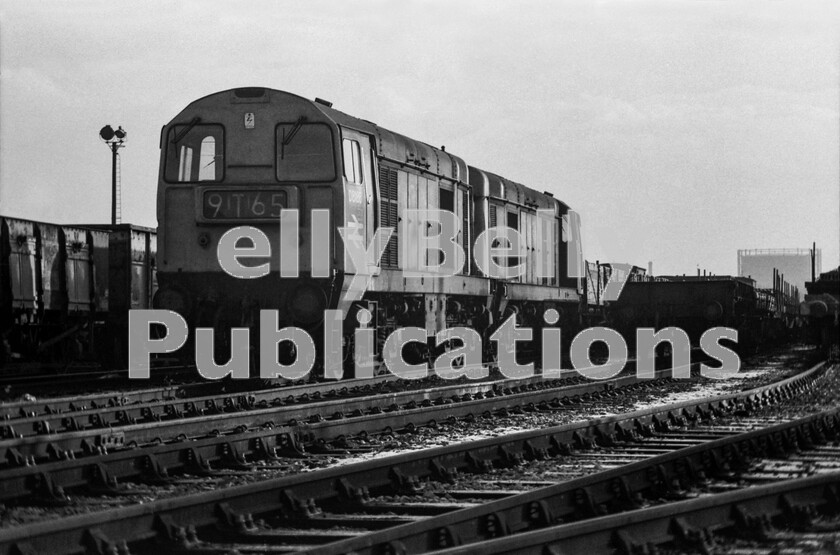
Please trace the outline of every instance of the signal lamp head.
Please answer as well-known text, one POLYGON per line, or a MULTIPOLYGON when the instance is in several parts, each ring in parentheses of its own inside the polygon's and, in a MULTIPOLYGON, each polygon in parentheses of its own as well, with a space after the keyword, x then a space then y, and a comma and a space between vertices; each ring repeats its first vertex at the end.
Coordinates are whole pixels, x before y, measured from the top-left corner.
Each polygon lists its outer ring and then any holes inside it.
POLYGON ((106 125, 100 130, 99 134, 102 139, 107 142, 113 139, 115 135, 115 132, 110 125, 106 125))

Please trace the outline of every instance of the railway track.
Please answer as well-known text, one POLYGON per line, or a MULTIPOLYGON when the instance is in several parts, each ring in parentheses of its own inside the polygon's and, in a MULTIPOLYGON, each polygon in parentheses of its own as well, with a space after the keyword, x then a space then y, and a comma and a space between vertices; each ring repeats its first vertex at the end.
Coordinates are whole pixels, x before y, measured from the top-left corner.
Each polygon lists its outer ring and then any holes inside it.
MULTIPOLYGON (((182 398, 232 391, 240 392, 283 387, 311 388, 311 392, 336 388, 335 382, 292 382, 288 380, 222 380, 214 381, 197 379, 197 371, 192 365, 154 366, 149 380, 135 380, 129 379, 127 370, 70 371, 52 374, 41 374, 37 373, 0 377, 0 391, 6 398, 0 402, 0 419, 6 420, 39 413, 74 412, 91 407, 146 402, 163 399, 182 398)), ((354 387, 363 386, 371 381, 367 379, 342 380, 342 387, 354 387)), ((383 376, 378 381, 395 380, 389 376, 383 376)))
MULTIPOLYGON (((63 371, 41 371, 38 366, 32 365, 28 370, 15 374, 7 373, 0 377, 0 392, 10 399, 2 404, 26 403, 25 399, 21 401, 16 399, 31 396, 45 396, 54 397, 72 392, 78 396, 109 388, 115 390, 148 389, 138 387, 138 381, 129 379, 127 370, 110 370, 79 368, 69 368, 63 371)), ((166 364, 155 366, 150 383, 188 382, 195 377, 195 368, 187 366, 166 364)))
MULTIPOLYGON (((281 400, 286 403, 342 395, 351 395, 355 396, 378 391, 397 380, 392 376, 384 376, 379 379, 363 379, 345 380, 340 383, 328 382, 276 386, 257 385, 252 381, 201 382, 125 391, 108 391, 81 396, 77 395, 11 402, 0 404, 0 418, 13 425, 41 421, 53 427, 60 423, 56 419, 71 413, 75 416, 85 416, 96 414, 107 419, 109 410, 139 410, 143 408, 166 411, 165 406, 181 403, 188 399, 202 405, 206 402, 222 405, 232 396, 253 394, 255 402, 281 400)), ((414 387, 418 388, 429 384, 425 383, 414 387)))
MULTIPOLYGON (((660 505, 697 496, 712 496, 747 486, 826 472, 840 472, 836 443, 840 438, 840 409, 833 407, 805 417, 795 418, 779 414, 779 405, 756 411, 743 406, 730 412, 741 416, 728 417, 720 413, 716 418, 687 422, 663 421, 653 430, 642 430, 642 437, 603 437, 588 445, 584 441, 542 464, 538 460, 533 474, 548 476, 557 483, 525 492, 516 492, 515 487, 528 483, 521 479, 496 482, 492 473, 482 478, 497 487, 472 493, 477 501, 483 495, 489 502, 385 530, 347 538, 343 541, 313 549, 317 553, 421 553, 468 545, 473 552, 484 552, 485 544, 495 539, 562 524, 574 527, 607 514, 623 514, 654 504, 660 505), (601 462, 599 471, 591 468, 593 461, 601 462)), ((456 483, 451 487, 463 498, 464 483, 456 483)), ((642 542, 626 548, 626 553, 636 553, 642 542)), ((791 414, 801 413, 794 399, 791 414)), ((511 547, 510 540, 499 544, 511 547)))
POLYGON ((395 381, 393 376, 382 376, 376 380, 364 379, 354 379, 342 380, 339 388, 335 381, 306 383, 301 381, 295 383, 285 380, 226 380, 212 381, 195 379, 196 371, 194 367, 178 366, 159 370, 162 375, 151 383, 162 381, 167 383, 150 387, 138 387, 149 382, 127 379, 126 371, 118 372, 71 373, 33 378, 37 382, 45 381, 54 386, 48 391, 26 387, 32 384, 28 378, 24 385, 14 386, 7 380, 0 380, 0 387, 12 388, 19 394, 16 398, 0 402, 0 420, 10 420, 30 416, 82 411, 110 406, 118 406, 221 394, 287 388, 292 395, 316 394, 343 388, 351 389, 369 387, 372 382, 395 381), (189 378, 183 380, 173 379, 179 377, 189 378), (81 393, 78 389, 87 390, 81 393))
MULTIPOLYGON (((401 381, 390 373, 373 379, 353 379, 305 383, 301 382, 250 380, 230 380, 175 383, 146 388, 132 388, 118 387, 106 380, 87 382, 87 387, 95 387, 99 390, 93 393, 25 398, 0 402, 0 419, 13 428, 23 426, 21 432, 26 432, 26 425, 40 422, 53 431, 61 428, 61 418, 71 412, 74 417, 85 417, 99 411, 121 407, 136 412, 125 416, 138 420, 142 419, 140 404, 147 403, 152 411, 166 409, 166 404, 175 406, 186 398, 202 406, 206 401, 209 405, 226 406, 238 395, 254 394, 253 402, 305 402, 311 399, 356 396, 380 392, 398 381, 401 389, 421 389, 443 385, 448 383, 436 378, 419 380, 401 381)), ((495 382, 501 386, 505 381, 513 386, 544 381, 539 377, 528 380, 504 380, 493 368, 490 373, 497 376, 480 381, 463 379, 453 380, 452 384, 495 382)), ((702 352, 696 349, 691 352, 695 362, 704 362, 702 352)), ((0 437, 11 437, 19 435, 18 431, 6 430, 0 437)), ((633 371, 635 359, 628 360, 628 373, 633 371)), ((564 371, 564 377, 577 376, 573 371, 564 371)), ((665 368, 664 360, 657 360, 657 368, 665 368)), ((84 382, 85 375, 72 374, 78 380, 84 382)), ((98 419, 108 421, 108 414, 102 414, 98 419)), ((178 368, 195 372, 195 368, 178 368)))
POLYGON ((352 389, 324 384, 293 390, 277 388, 232 395, 225 393, 197 398, 166 400, 130 405, 115 403, 78 412, 49 411, 8 421, 0 430, 0 452, 6 452, 6 461, 15 466, 107 452, 111 450, 262 427, 288 426, 294 428, 308 440, 324 440, 367 432, 424 425, 439 419, 477 415, 502 408, 545 403, 563 403, 562 397, 607 394, 610 389, 638 383, 631 363, 622 376, 600 382, 586 380, 576 375, 558 380, 546 380, 536 377, 523 380, 465 381, 426 389, 414 383, 407 390, 395 380, 362 380, 365 384, 352 389))
MULTIPOLYGON (((648 441, 659 441, 658 446, 634 446, 638 450, 675 452, 699 448, 714 436, 719 442, 722 432, 688 433, 683 439, 653 436, 671 433, 670 428, 684 423, 705 421, 712 417, 756 410, 762 405, 787 402, 813 391, 825 368, 821 364, 798 376, 746 392, 637 411, 559 427, 518 433, 476 442, 415 452, 200 494, 111 510, 106 515, 94 513, 0 531, 1 552, 72 552, 79 545, 95 545, 100 553, 130 542, 133 553, 154 550, 223 553, 233 549, 260 552, 260 546, 270 545, 275 550, 300 548, 315 537, 367 542, 372 536, 364 532, 372 529, 390 527, 383 534, 406 528, 393 525, 419 526, 434 521, 427 516, 445 513, 451 516, 465 513, 453 509, 477 510, 517 498, 521 492, 501 491, 478 493, 474 490, 457 494, 463 499, 441 504, 396 498, 386 501, 383 496, 417 496, 422 490, 435 497, 429 482, 448 483, 467 473, 486 473, 501 467, 514 467, 524 462, 564 456, 599 445, 637 442, 641 436, 649 435, 648 441), (252 515, 266 519, 256 524, 252 515), (474 507, 476 498, 483 503, 474 507)), ((490 522, 496 522, 495 528, 514 521, 491 516, 490 522)), ((436 538, 445 537, 437 527, 432 534, 436 538)), ((723 440, 738 436, 731 429, 723 440)), ((711 459, 697 454, 704 466, 711 459)), ((621 468, 642 464, 621 462, 621 468)), ((608 493, 615 489, 609 481, 608 493)))
POLYGON ((483 414, 500 415, 527 405, 534 410, 561 410, 604 395, 615 396, 636 388, 654 388, 662 381, 639 381, 631 375, 601 383, 572 378, 548 382, 537 379, 461 383, 432 389, 408 391, 382 390, 371 395, 372 384, 359 388, 363 395, 315 400, 307 393, 297 397, 284 395, 285 403, 272 408, 238 412, 215 411, 192 419, 159 420, 104 430, 97 429, 33 436, 0 441, 0 448, 5 447, 7 468, 0 471, 0 501, 27 498, 39 503, 56 504, 66 501, 64 490, 85 486, 88 490, 117 492, 117 480, 134 479, 156 484, 165 483, 172 474, 186 472, 212 476, 211 460, 218 468, 241 469, 256 461, 271 465, 279 456, 304 458, 306 453, 344 453, 353 437, 411 431, 423 426, 437 426, 436 416, 442 422, 483 414), (274 424, 281 415, 295 416, 283 425, 274 424), (60 451, 61 447, 76 445, 80 441, 81 449, 60 451), (336 417, 336 406, 348 411, 345 417, 336 417), (36 449, 46 453, 45 457, 32 456, 36 449), (321 414, 333 415, 333 420, 322 419, 321 414), (172 436, 167 440, 162 439, 169 429, 172 436))
MULTIPOLYGON (((394 375, 385 375, 374 379, 353 379, 324 382, 273 383, 260 380, 230 380, 194 382, 124 390, 111 388, 108 384, 101 391, 84 395, 77 394, 29 399, 21 399, 0 403, 0 419, 13 425, 22 423, 24 418, 34 418, 43 415, 49 418, 59 414, 72 413, 77 416, 87 412, 116 407, 127 407, 138 408, 139 404, 147 403, 151 409, 156 402, 163 406, 168 402, 177 403, 188 399, 200 403, 210 400, 222 405, 232 396, 254 394, 256 400, 280 398, 285 401, 291 397, 300 403, 310 399, 316 400, 320 397, 357 396, 376 391, 399 380, 394 375)), ((406 386, 412 389, 434 386, 427 380, 418 380, 406 386)), ((482 382, 500 381, 487 379, 482 382)), ((465 379, 453 383, 465 383, 465 379)))
POLYGON ((572 523, 546 527, 525 533, 437 551, 438 555, 450 555, 471 553, 494 554, 609 553, 633 554, 656 552, 660 549, 681 553, 711 553, 719 550, 730 554, 827 553, 836 553, 840 540, 840 470, 797 479, 792 479, 730 492, 572 523))
MULTIPOLYGON (((261 399, 273 400, 278 396, 285 399, 292 395, 297 398, 344 395, 358 395, 377 391, 383 384, 400 381, 401 389, 419 389, 435 386, 435 379, 403 381, 391 374, 386 374, 373 379, 348 379, 338 382, 334 380, 306 383, 301 381, 294 383, 284 380, 230 380, 210 381, 206 380, 181 383, 173 383, 145 388, 126 386, 145 382, 113 381, 105 378, 111 373, 96 373, 70 374, 74 383, 83 385, 89 389, 93 387, 96 391, 85 394, 80 393, 38 396, 25 394, 16 399, 0 402, 0 420, 8 421, 34 417, 41 415, 47 416, 70 412, 74 413, 111 407, 116 407, 200 397, 215 397, 218 402, 224 402, 226 395, 257 392, 261 399)), ((470 380, 470 383, 499 382, 506 381, 494 370, 496 377, 483 380, 470 380)), ((467 379, 458 379, 450 383, 466 383, 467 379)), ((195 372, 194 368, 178 368, 195 372)), ((513 384, 522 380, 506 380, 513 384)), ((437 386, 445 382, 437 379, 437 386)), ((568 376, 577 375, 569 370, 568 376)), ((208 399, 194 399, 201 402, 208 399)))

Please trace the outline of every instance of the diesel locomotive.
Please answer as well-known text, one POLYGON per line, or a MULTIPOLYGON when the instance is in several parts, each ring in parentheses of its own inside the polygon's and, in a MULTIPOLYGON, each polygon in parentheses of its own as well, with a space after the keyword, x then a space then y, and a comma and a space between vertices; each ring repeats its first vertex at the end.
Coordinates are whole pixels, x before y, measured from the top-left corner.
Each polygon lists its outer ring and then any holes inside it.
MULTIPOLYGON (((232 328, 252 328, 259 324, 259 310, 278 310, 278 326, 299 326, 318 341, 326 309, 343 309, 343 352, 346 363, 352 360, 354 329, 364 324, 376 330, 376 350, 393 330, 409 326, 424 328, 429 336, 428 344, 411 343, 405 360, 428 361, 445 346, 435 346, 434 333, 455 326, 466 326, 481 332, 485 340, 500 323, 515 315, 517 324, 537 331, 547 324, 572 330, 579 324, 582 266, 578 216, 562 201, 496 174, 474 167, 456 155, 336 110, 328 101, 311 100, 280 90, 253 87, 218 92, 192 102, 162 129, 157 211, 158 221, 157 291, 153 306, 178 312, 192 328, 207 327, 215 329, 214 347, 224 354, 232 328), (460 224, 456 241, 467 256, 453 277, 437 277, 412 274, 433 251, 422 252, 423 238, 434 233, 429 222, 412 216, 412 208, 450 211, 460 224), (238 279, 221 269, 217 250, 224 233, 241 225, 256 228, 267 236, 272 255, 257 262, 270 264, 267 274, 251 279, 238 279), (520 245, 503 244, 514 252, 497 260, 499 265, 522 267, 521 275, 506 280, 489 277, 477 268, 475 248, 489 248, 474 241, 483 231, 499 226, 517 230, 520 245), (340 230, 349 230, 367 247, 380 227, 394 230, 375 266, 362 272, 348 255, 340 230), (281 239, 281 220, 290 209, 298 209, 296 244, 281 239), (355 276, 368 273, 364 295, 350 303, 344 302, 355 276), (294 275, 282 270, 288 256, 298 260, 294 275), (549 309, 560 318, 543 319, 549 309)), ((288 345, 279 358, 295 359, 294 347, 288 345)))

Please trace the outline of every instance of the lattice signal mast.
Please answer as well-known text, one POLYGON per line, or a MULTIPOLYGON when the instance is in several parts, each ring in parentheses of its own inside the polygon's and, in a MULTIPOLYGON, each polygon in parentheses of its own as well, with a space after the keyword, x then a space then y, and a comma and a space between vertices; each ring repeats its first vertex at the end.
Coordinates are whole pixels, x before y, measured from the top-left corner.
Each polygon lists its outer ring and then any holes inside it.
POLYGON ((115 131, 110 125, 106 125, 101 129, 99 134, 101 139, 112 151, 112 192, 111 215, 111 224, 116 225, 121 218, 121 201, 120 180, 118 174, 118 150, 124 146, 127 138, 127 133, 120 125, 115 131))

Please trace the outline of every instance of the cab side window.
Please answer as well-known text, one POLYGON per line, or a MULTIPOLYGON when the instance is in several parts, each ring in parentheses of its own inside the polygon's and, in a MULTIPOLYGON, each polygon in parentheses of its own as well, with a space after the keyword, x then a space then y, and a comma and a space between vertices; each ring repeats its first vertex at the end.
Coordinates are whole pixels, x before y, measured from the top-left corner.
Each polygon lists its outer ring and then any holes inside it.
POLYGON ((344 175, 348 181, 359 184, 363 184, 363 175, 361 155, 361 149, 358 141, 344 138, 342 143, 344 175))

